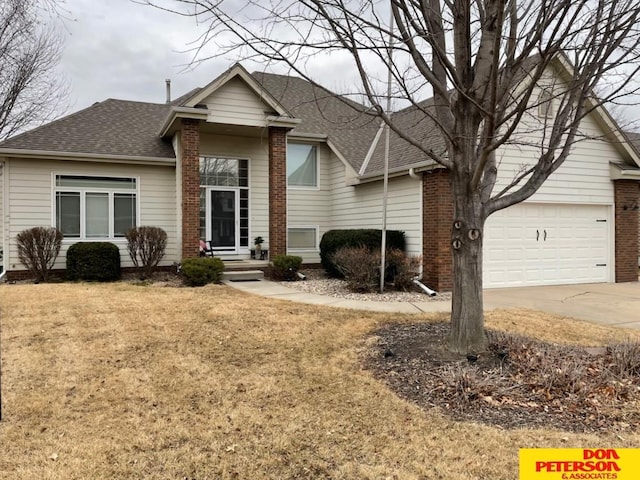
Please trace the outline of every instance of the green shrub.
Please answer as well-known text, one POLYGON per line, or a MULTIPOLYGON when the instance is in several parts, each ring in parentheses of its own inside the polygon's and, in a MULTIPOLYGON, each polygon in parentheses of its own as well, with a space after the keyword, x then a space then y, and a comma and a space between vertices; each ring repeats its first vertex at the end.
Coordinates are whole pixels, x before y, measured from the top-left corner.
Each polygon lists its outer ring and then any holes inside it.
POLYGON ((139 278, 143 280, 151 277, 155 269, 164 256, 167 242, 167 234, 162 228, 149 226, 142 226, 129 229, 125 235, 128 243, 128 251, 133 263, 137 270, 139 278))
POLYGON ((216 257, 196 257, 184 259, 181 264, 181 271, 185 284, 192 286, 203 286, 210 283, 218 282, 221 280, 224 267, 222 260, 216 257))
POLYGON ((17 234, 16 239, 18 251, 18 257, 21 263, 34 275, 36 282, 47 282, 52 268, 59 253, 61 246, 63 235, 61 231, 53 227, 35 227, 24 230, 17 234))
MULTIPOLYGON (((325 233, 322 238, 320 244, 320 252, 321 262, 328 275, 340 278, 343 276, 331 260, 333 254, 339 249, 343 247, 354 247, 365 246, 369 251, 380 250, 382 234, 380 229, 354 229, 350 230, 331 230, 325 233)), ((406 246, 405 234, 403 231, 391 230, 387 230, 386 235, 386 249, 398 249, 405 252, 406 246)))
POLYGON ((297 273, 299 270, 302 263, 302 257, 290 255, 278 255, 273 258, 268 272, 270 277, 276 280, 282 280, 293 281, 297 279, 297 273))
POLYGON ((119 249, 115 244, 108 242, 84 242, 74 244, 68 249, 66 258, 67 278, 70 280, 79 280, 105 282, 115 281, 120 278, 121 270, 120 253, 119 249))

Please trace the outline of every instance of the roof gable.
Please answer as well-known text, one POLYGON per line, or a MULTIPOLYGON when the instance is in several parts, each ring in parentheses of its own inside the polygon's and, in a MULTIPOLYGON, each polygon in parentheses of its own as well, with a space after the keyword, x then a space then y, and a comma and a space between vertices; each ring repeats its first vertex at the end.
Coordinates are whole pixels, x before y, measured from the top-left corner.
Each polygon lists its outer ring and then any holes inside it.
POLYGON ((207 85, 189 97, 182 101, 181 106, 192 108, 202 104, 207 104, 211 102, 215 102, 221 95, 230 91, 239 92, 239 88, 241 83, 252 92, 259 101, 270 109, 272 114, 279 116, 292 117, 285 107, 266 90, 239 64, 235 65, 212 81, 207 85))

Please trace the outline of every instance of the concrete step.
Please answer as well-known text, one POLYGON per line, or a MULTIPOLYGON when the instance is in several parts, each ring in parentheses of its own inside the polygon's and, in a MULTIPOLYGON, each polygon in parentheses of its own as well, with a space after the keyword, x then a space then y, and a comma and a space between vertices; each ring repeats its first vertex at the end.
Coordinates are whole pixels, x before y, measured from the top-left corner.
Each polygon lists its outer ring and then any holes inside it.
POLYGON ((223 281, 249 281, 264 280, 264 272, 260 270, 245 270, 243 271, 227 271, 223 272, 223 281))

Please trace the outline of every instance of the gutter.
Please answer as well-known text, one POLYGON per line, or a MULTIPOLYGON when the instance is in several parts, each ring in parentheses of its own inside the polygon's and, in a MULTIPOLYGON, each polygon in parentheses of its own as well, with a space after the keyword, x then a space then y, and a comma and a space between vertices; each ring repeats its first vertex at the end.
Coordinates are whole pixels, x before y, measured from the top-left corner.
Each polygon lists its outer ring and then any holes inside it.
MULTIPOLYGON (((396 177, 405 175, 408 175, 415 179, 421 179, 417 173, 427 171, 431 171, 441 169, 445 168, 444 167, 432 161, 423 161, 425 162, 416 163, 410 166, 397 167, 389 170, 390 177, 396 177)), ((380 172, 375 174, 370 174, 366 176, 362 176, 358 178, 349 185, 354 185, 382 180, 384 175, 380 172)))
POLYGON ((611 180, 625 180, 640 181, 640 168, 634 168, 634 167, 611 163, 610 166, 610 176, 611 180))
POLYGON ((175 166, 176 162, 176 158, 140 156, 126 156, 110 154, 83 153, 81 152, 59 152, 40 150, 12 149, 0 148, 0 155, 16 158, 35 158, 51 160, 69 160, 92 161, 100 161, 116 163, 141 164, 149 164, 169 166, 175 166))

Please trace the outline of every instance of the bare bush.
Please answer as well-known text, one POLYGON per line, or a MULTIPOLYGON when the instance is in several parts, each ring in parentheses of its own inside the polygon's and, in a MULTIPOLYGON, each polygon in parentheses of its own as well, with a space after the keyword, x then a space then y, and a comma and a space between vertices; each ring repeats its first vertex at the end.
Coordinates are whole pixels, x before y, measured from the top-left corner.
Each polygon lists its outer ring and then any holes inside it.
POLYGON ((357 292, 370 292, 376 290, 379 283, 380 273, 380 254, 377 252, 373 252, 363 245, 358 247, 343 247, 337 250, 331 257, 331 261, 344 277, 350 290, 357 292))
POLYGON ((395 290, 408 291, 412 290, 416 287, 413 282, 415 278, 419 275, 421 260, 421 256, 409 256, 400 249, 389 249, 386 254, 386 270, 388 273, 389 279, 393 284, 395 290))
POLYGON ((615 376, 619 378, 636 377, 640 377, 640 342, 634 341, 610 346, 607 350, 609 361, 608 370, 615 376))
POLYGON ((128 243, 127 247, 129 255, 141 279, 149 278, 153 273, 165 254, 166 246, 168 237, 165 231, 159 227, 145 226, 131 228, 125 235, 128 243))
POLYGON ((53 227, 34 227, 22 231, 16 235, 18 253, 18 257, 21 263, 34 275, 36 282, 48 282, 51 271, 60 252, 63 235, 61 231, 53 227))

